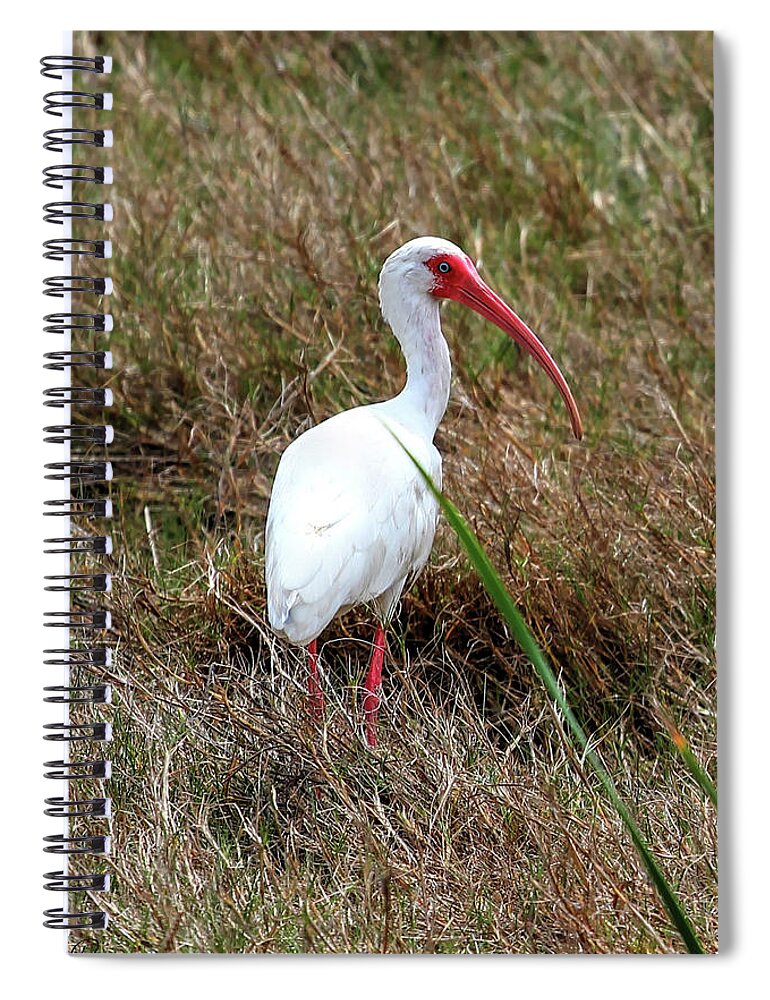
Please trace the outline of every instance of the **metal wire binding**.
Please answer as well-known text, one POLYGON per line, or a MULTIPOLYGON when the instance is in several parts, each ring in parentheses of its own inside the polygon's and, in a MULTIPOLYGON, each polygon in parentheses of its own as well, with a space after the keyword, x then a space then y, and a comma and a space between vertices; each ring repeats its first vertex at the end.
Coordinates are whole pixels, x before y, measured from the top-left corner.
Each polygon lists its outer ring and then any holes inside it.
POLYGON ((45 250, 43 257, 50 260, 63 261, 69 257, 94 257, 100 259, 108 259, 111 255, 111 241, 97 240, 78 240, 66 238, 68 239, 55 239, 44 242, 43 246, 45 250))
POLYGON ((71 594, 77 592, 85 592, 108 593, 111 589, 111 575, 104 573, 81 573, 79 574, 60 574, 43 576, 45 581, 51 581, 51 583, 45 586, 44 590, 48 592, 66 592, 71 594))
POLYGON ((88 875, 69 875, 62 871, 44 873, 44 879, 53 880, 44 887, 52 891, 69 891, 67 887, 77 882, 82 888, 99 891, 107 888, 109 881, 108 874, 88 875))
MULTIPOLYGON (((67 558, 67 571, 45 575, 45 591, 67 593, 69 610, 45 612, 44 627, 69 630, 70 646, 44 650, 44 666, 64 670, 66 682, 44 687, 44 702, 63 706, 64 720, 44 725, 44 740, 66 747, 64 759, 46 762, 45 779, 64 782, 64 794, 45 799, 45 815, 65 821, 65 833, 44 837, 44 852, 68 857, 97 858, 109 854, 110 837, 92 826, 110 819, 110 801, 97 785, 110 777, 110 762, 103 757, 80 759, 79 747, 100 746, 111 739, 111 725, 101 718, 85 717, 80 709, 110 703, 112 690, 102 674, 112 665, 113 650, 104 638, 112 626, 111 614, 100 602, 111 589, 112 575, 93 567, 93 561, 112 554, 111 536, 104 532, 90 533, 92 519, 112 517, 112 501, 106 496, 112 476, 112 464, 102 455, 89 454, 110 444, 114 435, 110 424, 74 421, 44 427, 44 442, 70 448, 64 459, 45 463, 45 480, 67 484, 69 496, 45 501, 44 515, 77 519, 61 535, 44 539, 44 553, 67 558), (85 783, 82 797, 74 793, 80 783, 85 783), (85 558, 85 566, 71 564, 85 558)), ((44 279, 43 294, 66 300, 65 311, 45 315, 43 333, 88 339, 112 331, 112 317, 107 311, 72 310, 68 297, 73 295, 102 297, 113 293, 111 278, 72 273, 78 259, 106 260, 112 256, 111 242, 88 233, 89 226, 112 221, 112 207, 107 203, 73 197, 72 188, 78 184, 111 185, 113 172, 109 166, 67 163, 50 165, 43 170, 43 185, 63 192, 63 199, 43 204, 43 220, 58 227, 76 225, 86 230, 44 242, 43 255, 46 260, 66 262, 71 273, 44 279)), ((44 926, 69 931, 91 931, 106 928, 107 917, 93 895, 109 889, 109 877, 105 872, 66 870, 46 873, 45 890, 66 894, 66 905, 44 910, 44 926)), ((81 110, 98 113, 112 110, 112 94, 76 89, 47 92, 42 110, 69 125, 68 116, 81 110)), ((69 384, 44 390, 43 405, 64 410, 65 422, 78 407, 110 407, 114 399, 111 388, 69 384)), ((76 344, 44 354, 44 369, 72 373, 83 369, 106 370, 112 367, 112 353, 76 344)), ((44 149, 57 154, 76 147, 109 148, 112 144, 111 129, 63 127, 44 131, 44 149)), ((41 75, 61 81, 66 73, 102 74, 112 72, 110 57, 48 56, 41 59, 41 75)))
POLYGON ((61 855, 88 854, 107 854, 109 849, 109 838, 104 835, 85 835, 70 837, 62 834, 43 837, 44 843, 48 845, 44 847, 44 852, 61 855))
POLYGON ((44 178, 43 183, 47 186, 59 190, 63 189, 65 182, 78 182, 102 184, 112 184, 112 168, 83 164, 63 164, 46 167, 43 171, 44 178))
POLYGON ((112 357, 111 352, 101 351, 57 351, 44 354, 46 360, 45 369, 63 371, 69 368, 84 367, 99 369, 110 369, 112 365, 112 357))
MULTIPOLYGON (((93 668, 98 667, 102 668, 112 665, 112 651, 110 647, 103 647, 91 646, 84 648, 78 648, 70 646, 65 648, 53 648, 44 650, 44 655, 51 657, 43 661, 45 665, 59 665, 89 667, 93 668)), ((59 690, 57 687, 50 690, 59 690)))
POLYGON ((43 320, 48 324, 44 328, 44 333, 63 334, 67 332, 90 332, 97 333, 110 332, 112 328, 112 320, 110 314, 98 313, 63 313, 47 314, 43 320))
POLYGON ((44 772, 44 778, 51 780, 65 780, 69 782, 84 780, 90 781, 108 778, 111 773, 110 762, 103 759, 81 760, 73 762, 64 760, 46 761, 44 767, 54 769, 44 772))
POLYGON ((66 499, 44 501, 44 507, 53 509, 47 509, 43 511, 43 516, 65 516, 69 517, 82 516, 112 518, 112 504, 110 499, 71 497, 66 499))
POLYGON ((56 545, 65 547, 48 548, 44 549, 44 554, 56 554, 82 552, 104 555, 111 554, 112 550, 111 536, 106 535, 90 535, 86 536, 69 536, 44 539, 44 545, 56 545))
POLYGON ((62 80, 62 72, 88 72, 98 74, 111 73, 112 61, 111 57, 99 56, 90 57, 67 55, 44 56, 40 61, 42 66, 41 75, 48 78, 62 80))
POLYGON ((97 295, 109 295, 112 291, 112 284, 111 279, 102 277, 69 275, 63 276, 59 275, 44 279, 44 285, 43 294, 50 297, 62 298, 69 293, 93 293, 97 295))
POLYGON ((44 691, 48 695, 43 699, 45 703, 60 704, 111 704, 111 687, 105 683, 100 685, 67 685, 45 686, 44 691))
POLYGON ((113 441, 113 429, 111 425, 69 424, 71 425, 51 425, 43 428, 46 435, 43 439, 45 443, 73 443, 107 445, 113 441))
POLYGON ((110 130, 80 128, 49 129, 43 134, 45 141, 42 147, 48 151, 60 153, 68 146, 84 145, 100 148, 112 146, 112 134, 110 130))
POLYGON ((43 206, 44 214, 44 221, 62 225, 66 218, 105 221, 111 221, 112 211, 110 204, 87 202, 64 201, 47 203, 43 206))
POLYGON ((105 798, 98 798, 67 800, 62 797, 50 797, 45 799, 46 808, 43 813, 48 816, 74 818, 87 817, 107 817, 109 810, 109 800, 105 798))
MULTIPOLYGON (((62 387, 54 387, 44 390, 44 406, 58 408, 68 405, 94 406, 105 407, 111 406, 113 401, 112 390, 108 388, 100 388, 77 386, 66 386, 62 387)), ((54 367, 45 364, 45 368, 54 367)))
POLYGON ((96 630, 105 631, 111 629, 111 616, 109 611, 99 608, 92 609, 74 608, 66 612, 44 612, 44 618, 50 619, 44 622, 44 627, 86 630, 96 630))
POLYGON ((43 468, 51 471, 43 477, 48 480, 59 481, 69 480, 72 485, 80 485, 88 483, 107 482, 111 481, 113 477, 112 466, 110 462, 94 462, 78 460, 74 461, 47 463, 43 468))
MULTIPOLYGON (((61 908, 44 909, 44 915, 47 919, 43 923, 46 928, 71 931, 76 930, 102 930, 106 927, 107 919, 106 913, 102 911, 86 911, 68 912, 61 908)), ((70 887, 67 891, 71 893, 78 890, 70 887)), ((46 883, 45 888, 50 889, 50 885, 46 883)))
POLYGON ((68 108, 77 109, 104 110, 111 110, 112 102, 112 95, 108 93, 99 93, 79 91, 66 91, 62 92, 50 92, 44 96, 44 112, 57 117, 62 117, 62 109, 68 108))

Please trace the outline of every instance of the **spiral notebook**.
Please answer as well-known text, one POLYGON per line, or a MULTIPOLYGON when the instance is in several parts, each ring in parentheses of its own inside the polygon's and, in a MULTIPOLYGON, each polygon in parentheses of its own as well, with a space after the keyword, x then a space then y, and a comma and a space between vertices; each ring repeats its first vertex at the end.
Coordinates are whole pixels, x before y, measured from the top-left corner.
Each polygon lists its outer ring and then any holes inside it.
POLYGON ((680 953, 717 951, 713 171, 712 37, 709 33, 340 32, 74 32, 71 51, 45 58, 45 258, 45 388, 50 573, 45 698, 50 705, 47 819, 47 926, 65 931, 70 952, 680 953))

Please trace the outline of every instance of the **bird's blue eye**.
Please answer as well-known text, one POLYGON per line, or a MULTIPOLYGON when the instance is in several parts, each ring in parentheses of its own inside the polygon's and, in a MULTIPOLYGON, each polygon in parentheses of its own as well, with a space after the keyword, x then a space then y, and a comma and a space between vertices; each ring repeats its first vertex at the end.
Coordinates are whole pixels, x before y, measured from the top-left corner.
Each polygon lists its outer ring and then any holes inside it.
POLYGON ((451 268, 450 264, 446 261, 441 261, 438 265, 438 271, 443 274, 446 274, 450 272, 451 268))

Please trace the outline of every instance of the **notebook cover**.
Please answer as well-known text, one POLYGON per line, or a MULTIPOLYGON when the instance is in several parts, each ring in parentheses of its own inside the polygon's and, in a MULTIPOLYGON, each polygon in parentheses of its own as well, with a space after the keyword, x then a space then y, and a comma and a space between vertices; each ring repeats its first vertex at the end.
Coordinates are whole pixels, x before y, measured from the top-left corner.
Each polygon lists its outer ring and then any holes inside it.
MULTIPOLYGON (((115 142, 97 153, 112 168, 111 219, 72 218, 74 236, 109 235, 112 259, 81 258, 81 275, 109 274, 115 286, 97 300, 112 329, 75 327, 73 348, 112 351, 114 369, 72 369, 76 384, 113 391, 107 439, 76 438, 74 449, 113 466, 113 479, 81 494, 111 499, 110 550, 75 557, 78 572, 110 573, 109 624, 91 644, 111 651, 101 662, 77 663, 75 673, 111 687, 110 704, 71 707, 69 724, 109 726, 71 749, 74 759, 109 758, 112 777, 69 788, 73 799, 109 798, 111 815, 72 818, 69 833, 108 837, 101 851, 70 855, 67 870, 110 877, 79 894, 81 909, 104 913, 106 926, 68 931, 71 952, 674 953, 717 950, 713 134, 711 33, 245 32, 75 32, 74 53, 112 56, 112 109, 75 108, 77 126, 113 129, 115 142), (404 440, 383 439, 363 411, 329 426, 336 414, 399 396, 406 381, 403 347, 427 424, 403 422, 404 440), (533 330, 567 380, 584 432, 532 341, 476 283, 476 274, 533 330), (403 303, 424 302, 448 341, 452 376, 428 320, 403 303)), ((95 290, 73 290, 72 313, 85 312, 95 290)), ((97 150, 77 148, 78 163, 91 163, 97 150)))

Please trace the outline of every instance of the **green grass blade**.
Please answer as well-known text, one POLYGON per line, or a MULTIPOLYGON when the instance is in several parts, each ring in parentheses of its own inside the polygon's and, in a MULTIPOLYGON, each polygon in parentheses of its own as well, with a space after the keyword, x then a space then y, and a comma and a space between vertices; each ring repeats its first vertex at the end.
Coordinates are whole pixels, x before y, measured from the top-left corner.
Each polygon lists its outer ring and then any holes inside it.
POLYGON ((588 737, 571 709, 552 669, 481 544, 458 510, 435 485, 427 473, 411 453, 404 448, 422 475, 450 525, 458 537, 483 584, 543 682, 549 694, 562 713, 574 740, 599 779, 610 801, 626 827, 663 902, 688 951, 702 955, 704 950, 673 889, 666 879, 633 817, 620 796, 611 777, 595 752, 590 747, 588 737))
POLYGON ((669 727, 669 734, 676 750, 687 768, 702 790, 709 798, 716 809, 718 805, 717 796, 717 790, 713 782, 692 751, 686 739, 672 723, 669 727))

